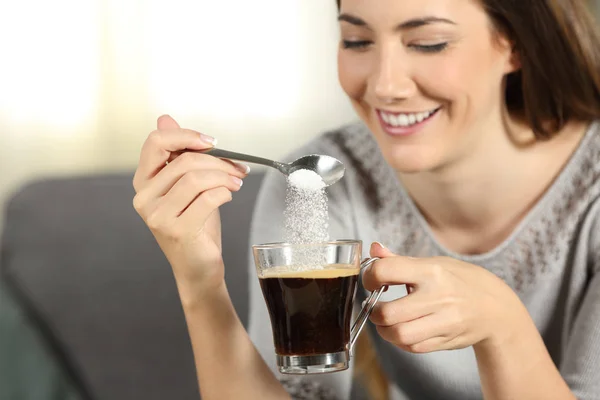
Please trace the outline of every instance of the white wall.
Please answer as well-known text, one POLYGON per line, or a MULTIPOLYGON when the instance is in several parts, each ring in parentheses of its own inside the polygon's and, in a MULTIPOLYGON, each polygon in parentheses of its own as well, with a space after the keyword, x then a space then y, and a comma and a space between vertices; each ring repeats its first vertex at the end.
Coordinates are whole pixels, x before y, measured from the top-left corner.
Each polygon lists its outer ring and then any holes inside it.
POLYGON ((219 147, 277 158, 322 131, 354 119, 354 114, 338 86, 335 61, 338 36, 334 0, 169 0, 20 0, 0 3, 0 207, 10 193, 28 179, 47 175, 100 172, 135 168, 140 146, 161 113, 171 113, 182 125, 219 137, 219 147))

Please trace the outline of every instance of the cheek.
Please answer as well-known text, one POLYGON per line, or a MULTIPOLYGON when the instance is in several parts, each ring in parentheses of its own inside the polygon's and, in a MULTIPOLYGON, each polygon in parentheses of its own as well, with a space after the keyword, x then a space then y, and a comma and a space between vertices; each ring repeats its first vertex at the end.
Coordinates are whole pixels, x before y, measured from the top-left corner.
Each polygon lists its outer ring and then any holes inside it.
POLYGON ((454 120, 458 119, 464 122, 471 121, 486 109, 496 106, 502 79, 498 74, 489 53, 491 51, 482 48, 481 51, 466 51, 458 50, 446 56, 438 62, 420 66, 416 78, 423 93, 427 97, 433 98, 450 105, 448 111, 454 120))
POLYGON ((454 107, 469 94, 471 88, 474 83, 474 72, 473 64, 466 60, 464 56, 457 52, 454 52, 436 60, 436 62, 422 63, 416 71, 415 79, 424 95, 444 102, 452 102, 454 107))
POLYGON ((350 98, 352 101, 360 101, 363 97, 366 89, 369 72, 368 62, 359 56, 350 54, 346 51, 340 50, 338 53, 338 77, 341 87, 350 98))

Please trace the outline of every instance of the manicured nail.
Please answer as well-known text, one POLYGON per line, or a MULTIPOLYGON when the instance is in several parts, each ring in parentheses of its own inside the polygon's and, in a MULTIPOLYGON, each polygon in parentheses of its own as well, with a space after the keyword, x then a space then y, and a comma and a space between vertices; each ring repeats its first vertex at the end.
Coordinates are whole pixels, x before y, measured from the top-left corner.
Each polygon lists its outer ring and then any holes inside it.
POLYGON ((238 162, 234 163, 234 164, 236 168, 237 169, 242 172, 246 174, 248 174, 249 173, 251 169, 249 165, 241 163, 236 163, 238 162))
POLYGON ((235 183, 240 187, 242 187, 243 183, 243 182, 240 178, 233 176, 231 176, 232 181, 235 183))
POLYGON ((204 134, 200 133, 200 137, 203 142, 210 144, 215 147, 217 143, 217 139, 211 136, 204 134))
POLYGON ((387 247, 385 246, 381 243, 376 241, 377 242, 373 242, 377 244, 382 248, 384 249, 387 247))

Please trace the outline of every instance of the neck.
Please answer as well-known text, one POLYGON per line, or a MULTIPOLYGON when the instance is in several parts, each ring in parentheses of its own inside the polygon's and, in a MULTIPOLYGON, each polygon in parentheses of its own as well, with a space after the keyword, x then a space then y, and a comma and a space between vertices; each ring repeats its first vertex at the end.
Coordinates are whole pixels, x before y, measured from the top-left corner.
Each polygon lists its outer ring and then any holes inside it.
POLYGON ((479 128, 484 134, 468 149, 468 153, 459 157, 454 161, 434 170, 412 174, 399 174, 400 179, 427 220, 438 240, 452 251, 465 254, 483 253, 492 249, 505 240, 552 183, 572 154, 583 136, 586 126, 582 123, 570 123, 553 139, 546 141, 536 141, 533 132, 523 124, 505 117, 500 123, 493 124, 495 129, 488 126, 479 128))

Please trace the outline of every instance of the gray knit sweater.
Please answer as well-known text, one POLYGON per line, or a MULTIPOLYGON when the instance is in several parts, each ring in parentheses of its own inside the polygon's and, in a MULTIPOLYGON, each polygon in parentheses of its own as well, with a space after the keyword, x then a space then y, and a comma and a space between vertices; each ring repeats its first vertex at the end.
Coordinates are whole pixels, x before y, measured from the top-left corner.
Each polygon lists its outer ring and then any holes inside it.
MULTIPOLYGON (((579 399, 600 399, 600 122, 591 125, 583 141, 553 184, 510 236, 498 247, 484 254, 468 256, 453 253, 437 242, 426 222, 383 158, 370 132, 361 123, 324 134, 292 154, 289 158, 315 153, 333 155, 346 165, 345 178, 329 188, 330 238, 335 239, 359 239, 363 241, 365 254, 371 242, 378 240, 398 254, 418 257, 433 256, 450 256, 485 268, 502 278, 518 295, 530 313, 564 379, 579 399)), ((396 391, 395 398, 465 400, 483 398, 473 348, 417 355, 405 352, 383 340, 374 333, 373 337, 382 364, 396 391)), ((281 241, 286 184, 285 180, 279 173, 269 173, 263 185, 255 212, 251 240, 252 244, 281 241)), ((250 335, 266 361, 275 371, 275 361, 269 319, 257 279, 252 279, 250 285, 250 335)), ((328 396, 309 392, 315 387, 330 388, 338 399, 350 399, 353 393, 352 370, 339 373, 303 378, 288 384, 288 390, 297 398, 324 398, 328 396), (301 384, 303 379, 311 384, 301 384)), ((406 295, 402 286, 390 288, 383 300, 391 300, 406 295)), ((250 269, 255 277, 254 264, 250 262, 250 269)))

